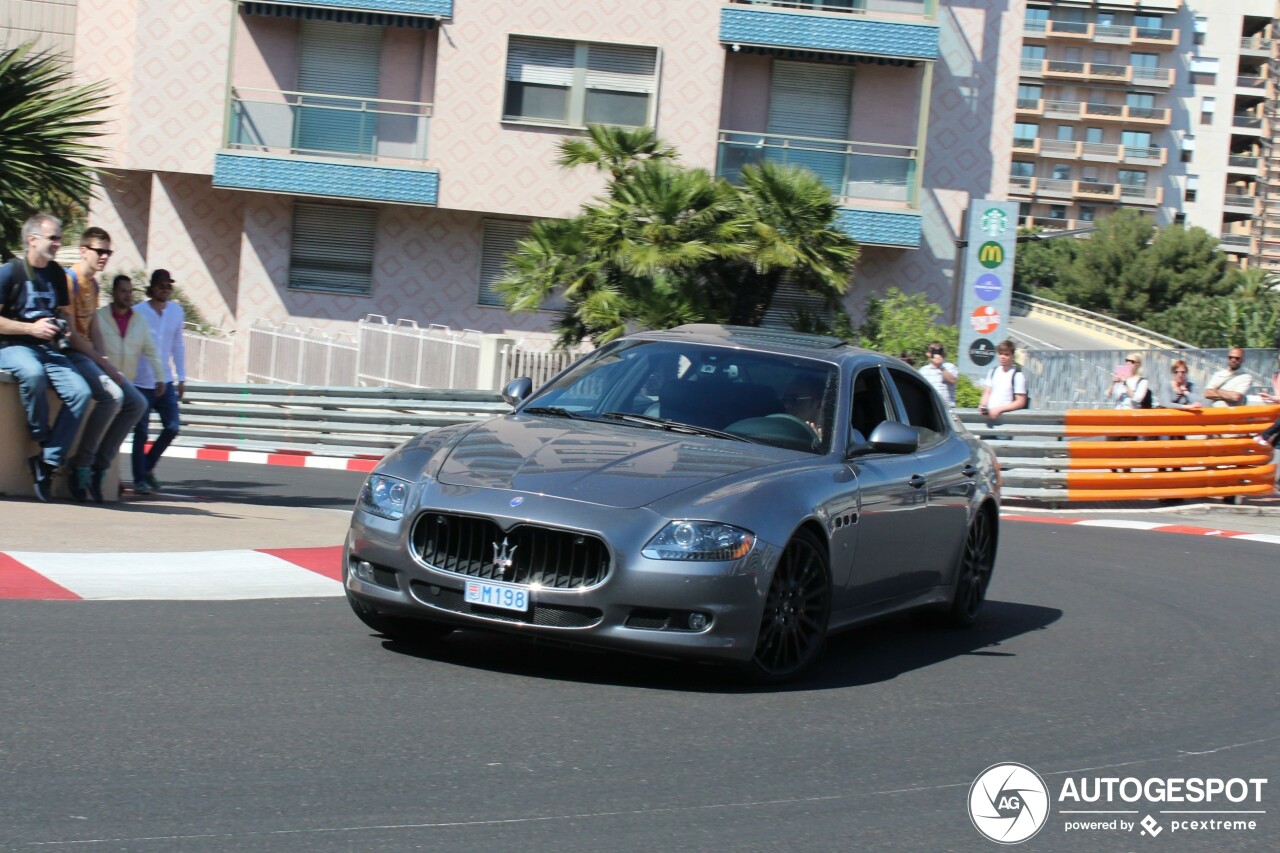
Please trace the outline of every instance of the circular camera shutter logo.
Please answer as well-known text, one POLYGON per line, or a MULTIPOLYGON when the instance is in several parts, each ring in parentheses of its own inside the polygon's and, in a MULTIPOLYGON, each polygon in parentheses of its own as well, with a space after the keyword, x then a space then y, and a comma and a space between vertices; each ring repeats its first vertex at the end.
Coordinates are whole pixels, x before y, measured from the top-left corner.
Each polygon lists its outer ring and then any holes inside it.
POLYGON ((992 273, 987 273, 978 277, 974 283, 974 291, 979 298, 984 301, 992 301, 998 298, 1001 294, 1003 290, 1003 284, 1000 278, 996 275, 992 273))
POLYGON ((1048 820, 1050 800, 1047 787, 1042 778, 1031 768, 1015 763, 1003 763, 991 766, 978 776, 971 786, 968 802, 969 814, 976 829, 990 840, 1004 844, 1015 844, 1031 839, 1048 820))
POLYGON ((995 347, 990 340, 983 338, 979 338, 971 344, 968 352, 971 360, 976 364, 980 366, 985 366, 989 364, 994 360, 996 352, 995 347))

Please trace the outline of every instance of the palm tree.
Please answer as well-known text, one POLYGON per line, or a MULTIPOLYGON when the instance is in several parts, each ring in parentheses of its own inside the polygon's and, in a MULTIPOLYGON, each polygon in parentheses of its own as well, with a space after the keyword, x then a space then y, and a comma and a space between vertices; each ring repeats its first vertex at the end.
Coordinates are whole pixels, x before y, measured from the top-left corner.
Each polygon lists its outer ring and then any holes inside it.
POLYGON ((71 72, 63 59, 51 54, 35 52, 32 42, 0 53, 0 165, 0 249, 18 245, 21 224, 30 214, 39 210, 63 211, 89 198, 95 185, 94 171, 103 165, 105 150, 91 140, 102 135, 104 122, 99 116, 107 101, 106 84, 73 85, 71 72))
POLYGON ((607 171, 613 180, 617 180, 643 162, 677 159, 678 155, 674 148, 661 141, 651 127, 628 128, 604 125, 589 125, 587 129, 588 139, 573 137, 562 140, 559 146, 561 153, 555 162, 560 166, 571 168, 582 165, 590 165, 601 171, 607 171))

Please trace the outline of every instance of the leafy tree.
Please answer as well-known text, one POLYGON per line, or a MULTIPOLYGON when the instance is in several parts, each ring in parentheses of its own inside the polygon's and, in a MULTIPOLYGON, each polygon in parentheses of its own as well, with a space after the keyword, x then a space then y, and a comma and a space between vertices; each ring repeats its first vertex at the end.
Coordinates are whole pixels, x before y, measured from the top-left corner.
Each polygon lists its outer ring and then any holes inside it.
POLYGON ((1221 347, 1236 346, 1264 348, 1274 346, 1280 329, 1280 290, 1275 289, 1274 278, 1262 270, 1232 271, 1227 280, 1235 288, 1225 296, 1194 294, 1151 318, 1149 325, 1152 329, 1199 347, 1221 347))
POLYGON ((570 346, 588 337, 600 344, 623 334, 631 327, 665 328, 689 322, 723 322, 759 326, 778 286, 788 275, 803 288, 835 302, 847 286, 858 257, 858 245, 833 226, 836 206, 829 190, 808 171, 771 164, 745 168, 740 189, 704 170, 685 167, 674 161, 675 152, 647 131, 592 128, 588 139, 571 138, 561 142, 559 163, 566 166, 591 165, 611 176, 604 195, 585 205, 573 219, 534 223, 529 238, 520 243, 497 287, 512 310, 534 310, 556 295, 568 304, 559 321, 559 343, 570 346))
POLYGON ((19 245, 21 223, 35 211, 47 210, 72 219, 79 203, 89 198, 94 186, 94 171, 104 164, 104 149, 92 140, 102 135, 104 122, 99 116, 107 102, 105 83, 73 85, 71 72, 63 60, 49 53, 36 53, 31 42, 0 53, 0 185, 0 249, 19 245))
MULTIPOLYGON (((1070 237, 1058 237, 1050 239, 1029 240, 1019 243, 1015 257, 1014 290, 1020 293, 1047 295, 1044 291, 1052 291, 1060 282, 1064 272, 1076 258, 1081 241, 1070 237)), ((1042 234, 1042 229, 1019 229, 1019 236, 1042 234)))
POLYGON ((894 356, 904 352, 912 356, 918 365, 924 364, 926 346, 934 340, 942 341, 948 353, 955 353, 958 346, 959 333, 957 327, 937 325, 936 321, 943 309, 929 300, 924 294, 907 295, 894 286, 882 297, 871 297, 865 305, 865 322, 859 330, 859 345, 894 356))

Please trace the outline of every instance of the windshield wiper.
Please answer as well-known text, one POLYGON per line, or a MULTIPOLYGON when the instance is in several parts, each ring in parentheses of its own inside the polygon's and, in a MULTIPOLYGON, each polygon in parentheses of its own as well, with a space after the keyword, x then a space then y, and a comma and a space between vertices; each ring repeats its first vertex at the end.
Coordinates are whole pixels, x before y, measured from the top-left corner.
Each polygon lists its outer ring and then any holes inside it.
POLYGON ((731 440, 755 443, 752 439, 739 435, 701 426, 683 423, 645 415, 615 411, 602 414, 601 418, 638 424, 668 431, 715 437, 731 440))
POLYGON ((532 407, 521 410, 521 414, 541 415, 555 417, 562 417, 576 419, 582 419, 583 417, 580 413, 561 407, 549 406, 551 407, 532 407))

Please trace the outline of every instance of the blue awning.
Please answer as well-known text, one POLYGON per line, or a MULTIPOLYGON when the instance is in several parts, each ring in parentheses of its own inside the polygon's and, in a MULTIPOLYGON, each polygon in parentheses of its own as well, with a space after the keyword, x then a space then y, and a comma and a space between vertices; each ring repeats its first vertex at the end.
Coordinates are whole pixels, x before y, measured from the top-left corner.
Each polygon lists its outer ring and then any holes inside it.
POLYGON ((272 17, 360 24, 383 27, 433 29, 436 25, 436 19, 431 17, 327 8, 257 0, 257 2, 242 2, 242 12, 247 15, 258 15, 272 17))

